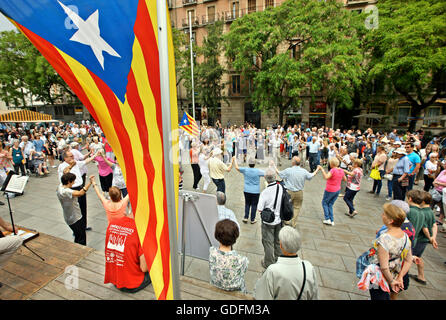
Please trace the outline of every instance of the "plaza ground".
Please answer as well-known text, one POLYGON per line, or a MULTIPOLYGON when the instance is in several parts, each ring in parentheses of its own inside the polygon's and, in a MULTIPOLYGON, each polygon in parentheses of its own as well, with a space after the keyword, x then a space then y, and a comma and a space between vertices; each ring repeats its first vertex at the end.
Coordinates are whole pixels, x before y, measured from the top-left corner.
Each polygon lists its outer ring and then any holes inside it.
MULTIPOLYGON (((320 174, 307 182, 304 191, 304 200, 297 227, 302 236, 302 248, 298 254, 304 259, 309 261, 315 266, 319 285, 320 300, 360 300, 369 298, 368 292, 361 291, 356 287, 355 264, 356 258, 369 248, 377 230, 382 226, 381 213, 387 191, 386 182, 378 199, 368 193, 373 183, 365 178, 355 201, 359 214, 353 219, 346 217, 347 207, 341 197, 334 204, 335 226, 322 225, 323 215, 321 203, 325 182, 320 174)), ((70 291, 63 286, 66 275, 61 272, 27 298, 35 299, 116 299, 122 294, 110 285, 103 285, 104 258, 104 244, 107 222, 105 212, 93 189, 88 192, 88 225, 93 229, 87 232, 87 251, 72 262, 82 270, 82 280, 78 290, 70 291)), ((73 242, 72 230, 65 224, 60 204, 56 196, 57 178, 57 170, 53 168, 49 176, 44 178, 30 177, 24 196, 11 199, 11 205, 14 212, 14 222, 18 225, 36 230, 51 237, 73 242)), ((249 258, 249 265, 246 277, 246 285, 249 293, 253 292, 257 279, 261 276, 263 269, 260 263, 263 257, 263 247, 261 241, 261 223, 251 224, 242 223, 244 211, 243 176, 234 168, 226 177, 227 207, 234 211, 241 226, 240 236, 234 249, 249 258)), ((438 236, 439 249, 435 250, 429 245, 424 253, 426 286, 411 280, 409 289, 398 296, 402 300, 446 300, 446 240, 440 232, 438 236)), ((209 280, 208 261, 187 257, 185 274, 181 285, 190 289, 182 292, 182 298, 187 299, 232 299, 236 296, 226 296, 220 292, 203 287, 209 280)), ((190 165, 184 164, 184 190, 192 190, 192 171, 190 165)), ((130 299, 153 299, 153 290, 150 286, 138 295, 122 295, 130 299)), ((8 222, 10 219, 7 205, 0 207, 0 216, 8 222)), ((97 175, 97 170, 94 164, 89 164, 89 174, 97 175)), ((7 283, 0 291, 0 298, 7 299, 5 292, 8 288, 7 283)), ((286 168, 291 163, 283 159, 281 169, 286 168)), ((208 192, 215 194, 216 189, 212 182, 208 192)), ((40 255, 45 255, 45 247, 38 249, 40 255)), ((412 266, 410 273, 416 274, 416 267, 412 266)), ((264 164, 259 164, 258 168, 267 168, 264 164)), ((20 253, 28 255, 22 248, 20 253)), ((3 276, 7 275, 8 271, 3 271, 3 276)), ((34 247, 32 241, 28 245, 34 247)))

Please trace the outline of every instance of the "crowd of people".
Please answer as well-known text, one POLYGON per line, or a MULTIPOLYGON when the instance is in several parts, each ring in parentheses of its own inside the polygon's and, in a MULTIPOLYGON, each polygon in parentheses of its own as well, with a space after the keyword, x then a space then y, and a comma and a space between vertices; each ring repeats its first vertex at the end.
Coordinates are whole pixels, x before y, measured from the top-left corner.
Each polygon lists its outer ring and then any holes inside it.
MULTIPOLYGON (((361 214, 355 200, 364 178, 373 180, 373 186, 368 192, 375 197, 381 197, 383 187, 387 188, 386 203, 382 210, 383 227, 379 230, 371 249, 365 270, 359 275, 358 287, 370 289, 371 299, 396 299, 398 292, 407 289, 409 281, 408 270, 413 262, 417 264, 419 274, 411 277, 417 282, 426 283, 422 255, 428 243, 437 248, 437 233, 446 231, 444 216, 446 200, 446 159, 441 158, 440 136, 427 141, 422 132, 375 132, 370 128, 364 131, 297 126, 257 128, 250 123, 239 127, 201 126, 200 135, 193 137, 180 129, 180 189, 184 187, 182 175, 185 166, 190 164, 193 175, 192 190, 216 194, 219 220, 215 227, 215 237, 220 243, 219 248, 210 247, 209 262, 211 283, 221 289, 246 291, 245 276, 250 260, 232 249, 240 233, 240 225, 233 211, 226 207, 226 189, 225 175, 234 168, 243 176, 245 207, 242 220, 244 224, 261 222, 261 233, 264 257, 261 262, 264 272, 256 284, 254 292, 255 299, 319 299, 317 278, 312 264, 298 256, 302 241, 298 230, 300 213, 304 199, 305 183, 320 173, 325 181, 321 205, 324 215, 323 224, 335 227, 334 203, 342 197, 347 209, 345 214, 351 218, 361 214), (282 215, 288 201, 292 205, 293 217, 285 220, 282 215)), ((60 184, 56 193, 61 205, 65 221, 73 232, 74 242, 86 246, 87 224, 87 192, 92 186, 103 206, 108 222, 105 243, 106 266, 105 283, 112 283, 121 291, 136 292, 150 284, 147 267, 137 233, 129 198, 122 172, 111 147, 97 124, 84 121, 78 124, 74 123, 31 127, 24 125, 0 128, 0 179, 4 179, 9 171, 24 175, 34 174, 43 177, 56 168, 60 184), (87 163, 95 163, 98 169, 99 187, 94 176, 88 174, 87 163)))
MULTIPOLYGON (((442 147, 438 136, 427 140, 422 132, 375 132, 370 128, 362 132, 358 130, 334 130, 329 128, 273 127, 258 130, 252 123, 239 127, 202 127, 199 136, 193 137, 186 133, 180 135, 180 162, 183 167, 191 163, 193 175, 193 190, 209 193, 209 185, 212 180, 218 193, 226 193, 225 173, 234 168, 243 175, 245 207, 242 223, 257 223, 256 216, 261 216, 261 230, 264 258, 261 263, 265 271, 256 284, 255 297, 261 299, 295 299, 301 294, 308 299, 318 299, 317 281, 311 272, 304 277, 303 265, 312 270, 311 263, 298 258, 296 248, 300 248, 300 236, 296 228, 303 201, 305 181, 311 180, 319 171, 326 182, 321 205, 324 215, 323 224, 334 226, 334 203, 341 197, 349 210, 344 214, 352 218, 360 214, 354 198, 361 189, 363 177, 373 181, 369 194, 380 198, 384 186, 388 188, 385 197, 386 203, 382 209, 383 226, 377 233, 368 262, 369 268, 358 275, 358 287, 370 289, 371 299, 396 299, 398 292, 408 289, 409 279, 408 271, 413 261, 417 266, 419 275, 410 275, 414 280, 426 284, 422 255, 428 243, 437 248, 437 232, 446 232, 444 221, 444 207, 446 196, 446 159, 440 158, 442 147), (287 201, 283 193, 288 193, 294 214, 291 220, 281 220, 282 201, 287 201), (268 220, 263 218, 264 209, 274 212, 274 217, 268 220), (290 167, 279 170, 286 163, 291 163, 290 167), (259 164, 265 164, 264 170, 255 167, 259 164), (261 177, 265 179, 263 192, 261 186, 261 177), (203 177, 203 186, 200 191, 200 181, 203 177), (306 283, 308 288, 301 288, 306 283)), ((216 225, 215 236, 220 242, 220 248, 210 248, 211 283, 224 290, 245 290, 243 278, 249 262, 247 258, 231 249, 240 233, 235 222, 220 216, 221 221, 226 221, 227 228, 216 225), (224 229, 229 233, 223 236, 224 229)))

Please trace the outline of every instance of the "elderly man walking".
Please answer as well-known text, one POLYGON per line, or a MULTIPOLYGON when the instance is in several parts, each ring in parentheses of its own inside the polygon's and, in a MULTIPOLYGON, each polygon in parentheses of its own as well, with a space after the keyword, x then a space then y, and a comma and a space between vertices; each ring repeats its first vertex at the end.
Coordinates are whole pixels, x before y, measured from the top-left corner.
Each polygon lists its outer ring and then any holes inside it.
POLYGON ((214 148, 212 152, 212 157, 209 159, 208 164, 210 175, 212 180, 216 186, 218 191, 225 193, 225 188, 224 173, 232 170, 233 160, 229 166, 228 166, 222 162, 221 158, 222 150, 219 148, 214 148))
POLYGON ((257 208, 260 215, 265 208, 268 208, 274 212, 274 220, 271 222, 266 222, 262 220, 261 230, 262 236, 262 242, 264 249, 264 258, 261 263, 265 270, 270 265, 276 262, 281 253, 278 235, 282 226, 282 221, 280 217, 280 212, 283 189, 276 181, 276 174, 273 168, 268 168, 265 173, 264 177, 268 185, 267 186, 260 195, 257 208), (274 208, 275 201, 276 204, 274 208))
POLYGON ((272 162, 269 164, 274 165, 277 174, 283 179, 285 188, 290 195, 291 199, 293 203, 293 218, 289 221, 284 222, 285 224, 290 225, 294 228, 296 227, 299 214, 302 206, 303 200, 303 191, 306 180, 310 180, 319 172, 319 166, 312 174, 305 169, 300 167, 301 161, 300 157, 296 156, 293 157, 291 162, 292 166, 284 170, 279 172, 276 166, 272 162))
POLYGON ((280 248, 282 253, 277 262, 277 263, 270 265, 257 282, 255 288, 255 300, 318 300, 319 296, 316 272, 311 263, 298 257, 297 253, 300 249, 301 245, 301 239, 297 230, 288 226, 286 226, 279 231, 279 238, 280 248))

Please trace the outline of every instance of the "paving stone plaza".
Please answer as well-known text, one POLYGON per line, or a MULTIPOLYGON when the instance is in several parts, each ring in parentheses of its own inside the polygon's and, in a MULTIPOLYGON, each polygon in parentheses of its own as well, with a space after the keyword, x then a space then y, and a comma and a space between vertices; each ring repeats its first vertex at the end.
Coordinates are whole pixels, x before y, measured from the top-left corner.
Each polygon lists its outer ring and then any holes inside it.
MULTIPOLYGON (((382 226, 381 210, 387 190, 385 183, 379 199, 367 193, 371 188, 372 182, 364 178, 359 192, 355 199, 358 215, 352 219, 346 216, 347 207, 341 197, 334 204, 335 227, 322 224, 323 214, 321 203, 325 182, 320 172, 312 181, 307 181, 304 192, 304 200, 297 228, 302 236, 302 248, 298 255, 314 264, 317 271, 320 300, 369 300, 369 293, 358 290, 356 284, 358 280, 355 276, 355 262, 357 257, 369 248, 377 230, 382 226)), ((72 231, 64 222, 61 206, 56 196, 57 172, 55 167, 47 178, 30 177, 24 195, 11 199, 11 205, 14 212, 14 222, 18 225, 73 242, 72 231)), ((247 289, 251 294, 263 270, 261 263, 263 256, 263 247, 261 241, 261 222, 244 224, 242 220, 244 211, 243 175, 234 169, 226 175, 227 207, 234 211, 241 227, 240 236, 234 248, 250 260, 246 278, 247 289)), ((409 289, 398 296, 402 300, 441 300, 446 298, 446 240, 440 232, 437 238, 440 249, 434 250, 430 244, 424 254, 427 286, 411 280, 409 289)), ((103 252, 107 221, 105 211, 92 188, 88 193, 88 225, 93 229, 87 232, 87 246, 103 252)), ((207 261, 186 257, 185 276, 209 282, 209 269, 207 261)), ((193 178, 190 165, 184 163, 184 190, 191 190, 193 178)), ((7 205, 0 207, 0 216, 7 221, 10 220, 7 205)), ((89 164, 89 174, 97 175, 96 164, 89 164)), ((290 162, 282 158, 281 170, 289 166, 290 162)), ((211 183, 208 192, 215 194, 215 185, 211 183)), ((416 275, 416 268, 414 264, 409 272, 416 275)), ((265 169, 266 164, 256 166, 265 169)))

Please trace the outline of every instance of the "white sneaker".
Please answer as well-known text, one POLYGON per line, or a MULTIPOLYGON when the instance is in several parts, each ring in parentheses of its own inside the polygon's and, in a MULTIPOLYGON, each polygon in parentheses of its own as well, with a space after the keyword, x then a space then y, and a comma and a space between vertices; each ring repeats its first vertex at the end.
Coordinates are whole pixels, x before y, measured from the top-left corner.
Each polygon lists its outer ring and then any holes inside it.
POLYGON ((331 225, 331 223, 332 225, 331 220, 323 220, 323 223, 327 225, 331 225))
POLYGON ((390 201, 392 198, 390 197, 386 197, 386 201, 390 201))
POLYGON ((334 226, 336 224, 332 221, 331 220, 331 225, 334 226))

